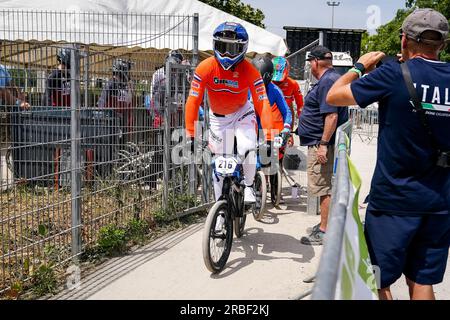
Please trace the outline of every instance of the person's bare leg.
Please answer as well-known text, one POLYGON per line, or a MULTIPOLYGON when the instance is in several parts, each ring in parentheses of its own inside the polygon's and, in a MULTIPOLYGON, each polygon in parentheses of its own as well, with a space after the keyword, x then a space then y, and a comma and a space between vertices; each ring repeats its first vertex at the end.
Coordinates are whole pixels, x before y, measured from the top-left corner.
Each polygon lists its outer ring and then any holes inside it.
POLYGON ((320 199, 320 206, 321 218, 320 229, 325 232, 326 231, 328 218, 331 196, 329 195, 325 195, 327 196, 321 196, 320 199))
POLYGON ((381 300, 393 300, 392 294, 390 290, 390 287, 386 287, 378 290, 379 298, 381 300))
POLYGON ((409 288, 410 298, 412 300, 435 300, 435 297, 432 285, 423 285, 416 283, 410 279, 406 278, 406 282, 409 288))

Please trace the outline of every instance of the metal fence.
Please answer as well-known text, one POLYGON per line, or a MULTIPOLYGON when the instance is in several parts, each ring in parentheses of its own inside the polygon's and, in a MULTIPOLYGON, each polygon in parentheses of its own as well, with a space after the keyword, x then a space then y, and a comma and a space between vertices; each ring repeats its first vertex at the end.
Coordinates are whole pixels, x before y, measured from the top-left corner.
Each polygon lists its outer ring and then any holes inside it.
POLYGON ((201 209, 209 202, 208 179, 203 180, 196 167, 174 163, 171 158, 172 152, 182 139, 185 101, 188 93, 192 71, 198 60, 198 16, 178 16, 143 14, 124 14, 0 11, 1 64, 0 69, 0 237, 0 294, 17 282, 28 281, 32 270, 38 268, 51 254, 58 265, 80 256, 82 251, 96 243, 101 228, 109 224, 125 225, 132 219, 144 219, 152 224, 160 218, 171 219, 201 209), (181 65, 165 61, 169 48, 179 49, 185 58, 181 65), (58 60, 58 54, 66 52, 66 56, 58 60), (30 106, 22 104, 24 99, 30 106))
POLYGON ((352 120, 339 127, 337 131, 338 144, 338 151, 335 181, 333 185, 332 201, 326 237, 316 277, 316 282, 312 291, 312 300, 354 299, 378 299, 377 290, 377 284, 379 284, 379 267, 371 265, 369 254, 364 236, 363 225, 358 214, 358 199, 360 184, 360 179, 357 173, 348 157, 351 149, 352 120))
POLYGON ((314 48, 319 45, 321 39, 317 39, 304 47, 289 55, 287 59, 290 65, 290 72, 289 76, 295 79, 301 79, 309 81, 311 77, 310 71, 305 69, 306 63, 306 53, 314 48))
POLYGON ((359 137, 362 142, 370 143, 373 139, 377 139, 378 135, 378 108, 377 103, 366 108, 354 107, 349 107, 349 118, 353 120, 353 134, 359 137))
POLYGON ((316 282, 312 292, 312 300, 334 300, 339 269, 344 232, 345 225, 348 209, 348 205, 350 194, 350 185, 347 155, 349 152, 346 141, 347 137, 351 140, 352 121, 350 120, 338 128, 336 133, 336 137, 338 148, 336 148, 335 177, 332 194, 329 219, 325 243, 316 275, 316 282))

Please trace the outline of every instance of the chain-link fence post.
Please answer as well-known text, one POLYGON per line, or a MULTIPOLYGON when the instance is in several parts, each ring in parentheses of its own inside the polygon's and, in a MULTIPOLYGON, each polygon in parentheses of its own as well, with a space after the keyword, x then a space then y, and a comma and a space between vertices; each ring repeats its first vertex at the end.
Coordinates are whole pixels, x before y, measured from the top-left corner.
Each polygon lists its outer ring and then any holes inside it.
MULTIPOLYGON (((210 199, 210 193, 212 181, 211 162, 212 160, 209 152, 203 152, 201 160, 202 160, 202 199, 204 204, 209 203, 210 199)), ((204 102, 203 106, 204 110, 204 123, 202 141, 209 141, 209 125, 210 121, 209 114, 209 106, 208 93, 205 89, 204 98, 203 100, 204 102)))
POLYGON ((172 86, 171 81, 171 65, 169 61, 165 65, 165 96, 164 115, 163 119, 164 129, 163 142, 164 146, 163 161, 163 193, 162 206, 165 211, 168 206, 169 184, 170 156, 170 111, 172 103, 172 97, 171 90, 172 86))
POLYGON ((199 36, 199 15, 198 13, 194 13, 193 24, 193 55, 192 62, 193 66, 196 66, 198 62, 198 58, 199 50, 198 52, 199 36))
POLYGON ((76 261, 78 256, 81 251, 81 140, 80 105, 80 61, 79 46, 75 44, 72 46, 71 55, 71 67, 70 71, 71 79, 70 83, 71 87, 71 150, 71 202, 72 224, 72 255, 76 261))

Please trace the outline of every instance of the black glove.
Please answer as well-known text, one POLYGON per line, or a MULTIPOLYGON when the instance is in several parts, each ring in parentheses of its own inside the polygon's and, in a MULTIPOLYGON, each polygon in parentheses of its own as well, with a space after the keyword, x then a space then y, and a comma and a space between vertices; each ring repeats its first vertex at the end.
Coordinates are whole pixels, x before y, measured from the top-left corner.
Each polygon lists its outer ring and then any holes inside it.
POLYGON ((272 152, 272 141, 266 141, 267 155, 268 158, 271 158, 272 152))
POLYGON ((289 139, 290 135, 290 131, 284 131, 284 130, 280 133, 280 137, 281 137, 283 141, 282 146, 285 146, 287 143, 289 139))

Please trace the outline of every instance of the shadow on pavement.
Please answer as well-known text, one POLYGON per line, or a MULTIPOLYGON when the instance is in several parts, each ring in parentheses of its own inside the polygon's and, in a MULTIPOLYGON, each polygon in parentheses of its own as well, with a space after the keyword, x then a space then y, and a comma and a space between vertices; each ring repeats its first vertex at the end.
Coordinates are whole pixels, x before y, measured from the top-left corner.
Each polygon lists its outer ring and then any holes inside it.
POLYGON ((303 263, 308 263, 315 255, 314 247, 302 245, 298 239, 289 235, 276 233, 264 232, 262 228, 250 228, 245 231, 243 238, 233 240, 233 244, 232 251, 237 252, 243 252, 245 256, 228 261, 226 268, 222 273, 210 276, 217 279, 224 278, 245 267, 251 264, 255 261, 262 261, 282 259, 290 259, 296 262, 303 263), (275 253, 289 253, 288 257, 277 257, 268 255, 275 253))

